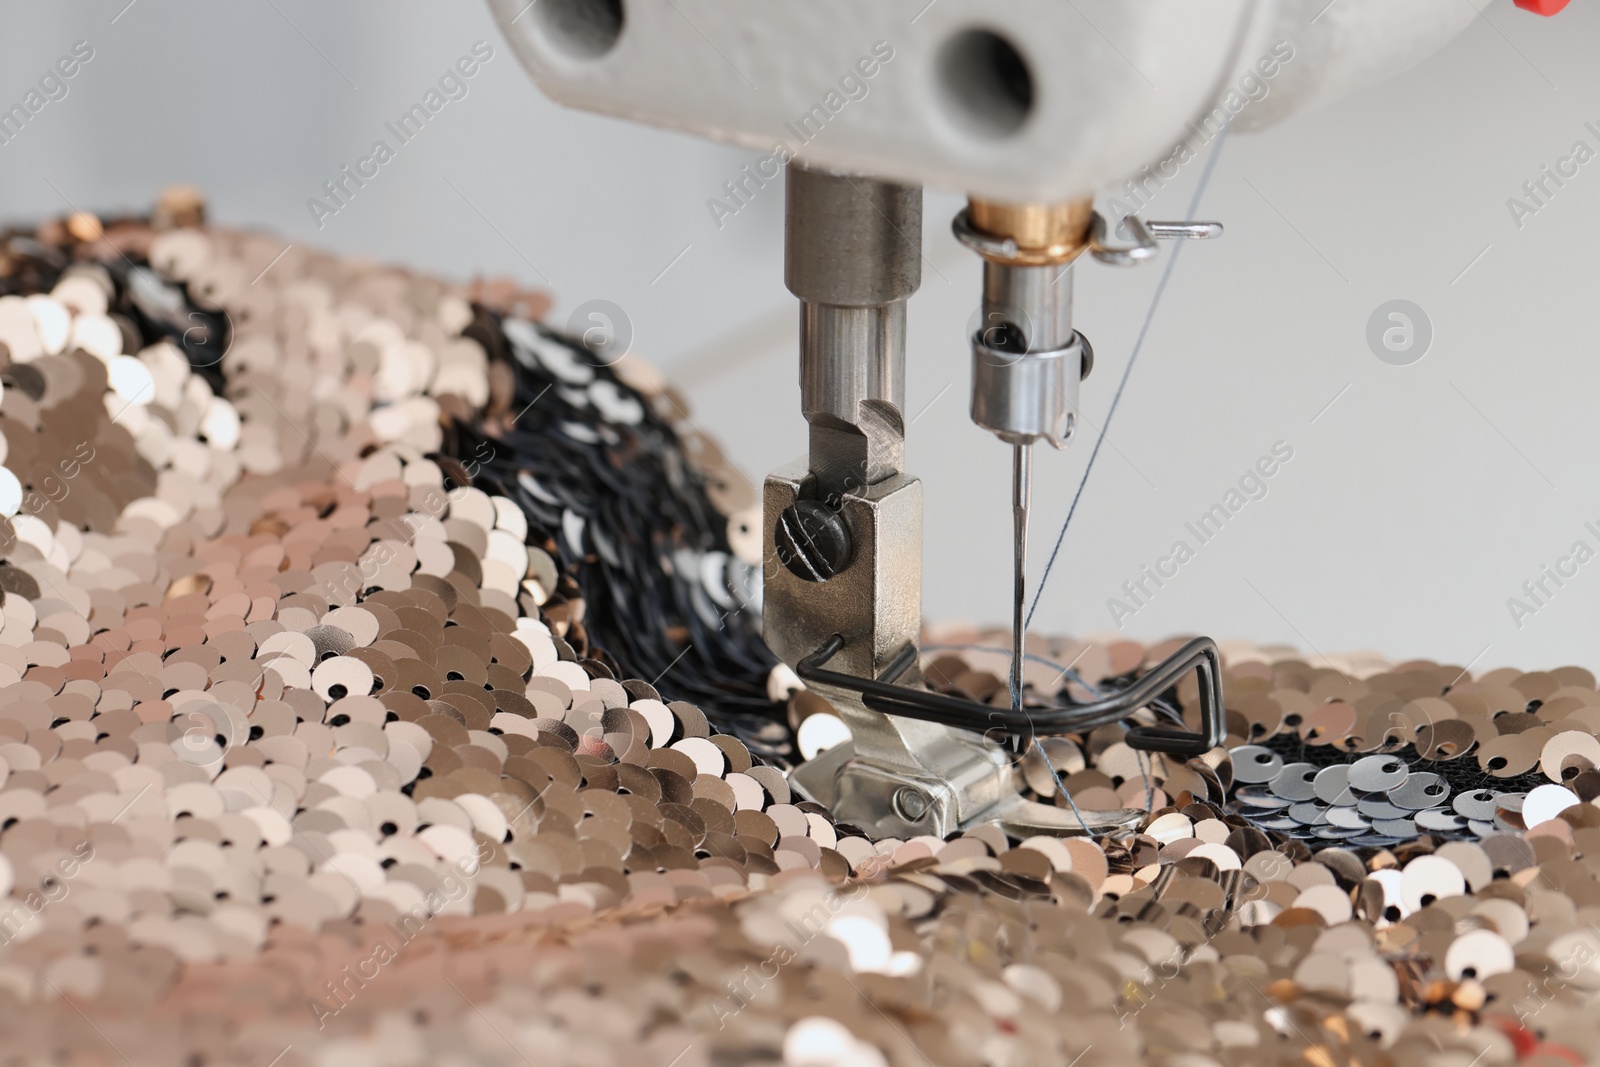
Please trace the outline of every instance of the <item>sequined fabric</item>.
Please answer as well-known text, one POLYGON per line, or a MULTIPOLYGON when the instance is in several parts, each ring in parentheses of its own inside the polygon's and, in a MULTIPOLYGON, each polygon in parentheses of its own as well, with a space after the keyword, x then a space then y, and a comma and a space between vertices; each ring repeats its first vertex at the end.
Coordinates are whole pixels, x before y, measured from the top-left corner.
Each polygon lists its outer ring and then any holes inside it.
MULTIPOLYGON (((1017 840, 986 826, 953 839, 873 840, 791 793, 783 769, 830 732, 821 700, 794 687, 757 639, 753 496, 656 375, 634 360, 607 367, 536 323, 545 300, 502 283, 465 286, 303 251, 267 236, 207 228, 193 193, 172 193, 148 220, 75 217, 6 236, 0 256, 0 535, 0 1059, 26 1064, 501 1064, 911 1064, 1576 1063, 1590 1056, 1600 968, 1600 821, 1594 805, 1600 696, 1586 671, 1473 675, 1445 664, 1309 661, 1290 650, 1226 645, 1229 746, 1186 764, 1134 752, 1115 727, 1044 743, 1075 804, 1146 809, 1140 833, 1017 840), (1376 834, 1363 802, 1462 816, 1376 834), (1346 779, 1305 821, 1281 822, 1330 766, 1346 779), (1404 807, 1407 781, 1436 772, 1451 803, 1404 807), (1348 835, 1320 832, 1344 808, 1367 822, 1348 835)), ((1082 698, 1133 676, 1167 648, 1037 638, 1031 693, 1082 698)), ((993 635, 947 628, 928 632, 925 670, 932 684, 985 701, 1002 689, 993 635)), ((1038 799, 1068 803, 1036 754, 1021 769, 1038 799)), ((1142 716, 1193 716, 1195 695, 1181 686, 1142 716)))

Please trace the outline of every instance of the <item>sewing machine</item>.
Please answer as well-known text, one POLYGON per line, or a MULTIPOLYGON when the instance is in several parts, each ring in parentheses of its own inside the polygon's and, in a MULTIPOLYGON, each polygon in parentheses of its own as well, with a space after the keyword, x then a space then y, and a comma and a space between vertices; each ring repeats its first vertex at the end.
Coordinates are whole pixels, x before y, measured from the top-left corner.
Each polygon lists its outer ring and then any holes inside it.
MULTIPOLYGON (((1102 264, 1131 267, 1155 257, 1160 240, 1216 238, 1220 223, 1109 218, 1095 210, 1093 195, 1108 192, 1136 203, 1201 154, 1222 129, 1253 130, 1412 66, 1448 42, 1479 14, 1464 0, 926 0, 822 0, 751 7, 713 0, 489 0, 506 37, 542 90, 564 104, 714 138, 766 153, 743 181, 769 180, 786 163, 785 283, 800 301, 800 382, 810 453, 765 479, 765 638, 775 653, 835 706, 853 736, 792 772, 795 790, 830 806, 838 818, 886 836, 944 835, 990 820, 1017 836, 1098 832, 1136 821, 1134 810, 1071 812, 1023 797, 1013 751, 1037 734, 1078 731, 1126 719, 1192 670, 1200 673, 1199 714, 1184 728, 1139 724, 1127 736, 1132 747, 1187 756, 1213 749, 1224 735, 1217 647, 1198 637, 1122 691, 1089 705, 1038 706, 1027 701, 1020 681, 1031 447, 1040 440, 1061 449, 1074 437, 1080 384, 1094 364, 1091 343, 1072 327, 1072 268, 1085 255, 1102 264), (926 690, 920 677, 921 483, 904 469, 907 301, 920 285, 923 184, 965 192, 970 200, 952 222, 956 237, 984 260, 980 320, 972 336, 971 418, 1013 450, 1014 592, 1011 706, 998 708, 926 690)), ((1517 0, 1519 6, 1552 15, 1565 0, 1517 0)))

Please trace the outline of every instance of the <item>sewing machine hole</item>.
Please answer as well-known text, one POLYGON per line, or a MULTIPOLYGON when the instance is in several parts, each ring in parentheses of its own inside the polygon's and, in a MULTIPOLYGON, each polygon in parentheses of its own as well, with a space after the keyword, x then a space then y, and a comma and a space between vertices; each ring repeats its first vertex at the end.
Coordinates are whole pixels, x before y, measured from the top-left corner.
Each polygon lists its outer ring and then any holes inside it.
POLYGON ((623 0, 542 0, 532 11, 547 40, 554 46, 575 59, 597 59, 610 51, 620 37, 625 21, 623 0))
POLYGON ((948 111, 961 127, 975 135, 988 138, 1005 138, 1020 129, 1032 112, 1035 100, 1034 83, 1028 64, 1009 41, 989 30, 969 29, 958 34, 946 43, 940 52, 938 70, 941 92, 948 111))

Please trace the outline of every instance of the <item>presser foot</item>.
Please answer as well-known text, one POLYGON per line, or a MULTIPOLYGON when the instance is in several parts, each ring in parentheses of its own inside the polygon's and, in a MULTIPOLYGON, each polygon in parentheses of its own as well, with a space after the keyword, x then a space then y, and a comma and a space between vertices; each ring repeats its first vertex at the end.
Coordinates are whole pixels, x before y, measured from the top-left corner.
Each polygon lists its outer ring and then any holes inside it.
POLYGON ((868 678, 829 668, 847 645, 836 633, 795 663, 798 677, 830 701, 852 732, 852 742, 830 749, 794 772, 791 778, 808 796, 830 806, 839 819, 886 836, 929 834, 941 837, 983 822, 995 822, 1012 836, 1098 834, 1135 825, 1145 814, 1136 808, 1088 812, 1058 808, 1025 799, 1018 770, 994 737, 1086 731, 1125 719, 1172 687, 1191 670, 1198 673, 1202 731, 1153 726, 1129 727, 1126 738, 1133 748, 1193 757, 1216 747, 1224 735, 1219 653, 1210 638, 1194 638, 1130 685, 1091 704, 1025 709, 994 707, 964 698, 931 692, 918 684, 916 646, 908 642, 877 676, 868 678), (912 675, 912 685, 899 682, 912 675))
POLYGON ((925 752, 907 749, 894 766, 857 755, 855 742, 838 743, 791 772, 790 785, 803 797, 828 807, 837 820, 857 826, 876 837, 908 838, 926 835, 942 838, 990 822, 1012 837, 1100 835, 1137 826, 1146 813, 1134 808, 1071 811, 1025 798, 1020 775, 1004 750, 967 731, 940 728, 944 736, 925 752))

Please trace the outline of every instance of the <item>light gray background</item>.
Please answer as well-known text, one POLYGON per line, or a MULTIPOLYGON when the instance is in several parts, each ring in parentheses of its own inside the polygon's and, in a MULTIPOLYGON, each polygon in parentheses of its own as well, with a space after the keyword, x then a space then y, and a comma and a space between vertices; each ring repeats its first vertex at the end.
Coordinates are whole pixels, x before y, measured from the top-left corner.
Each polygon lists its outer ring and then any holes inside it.
MULTIPOLYGON (((1600 126, 1600 7, 1578 2, 1556 20, 1540 20, 1496 0, 1456 44, 1407 74, 1271 131, 1228 140, 1200 214, 1226 222, 1225 239, 1184 249, 1041 604, 1036 627, 1085 634, 1112 628, 1106 600, 1159 556, 1277 440, 1291 444, 1294 459, 1125 626, 1137 638, 1198 631, 1333 653, 1360 649, 1488 667, 1600 666, 1600 558, 1590 562, 1519 628, 1506 601, 1580 539, 1600 551, 1596 442, 1600 435, 1593 237, 1600 219, 1600 160, 1592 161, 1519 230, 1506 205, 1522 184, 1600 126), (1414 300, 1433 320, 1433 348, 1411 367, 1383 364, 1366 347, 1366 320, 1382 302, 1414 300)), ((13 0, 0 5, 0 105, 12 105, 76 39, 91 41, 96 56, 0 155, 0 217, 14 221, 68 209, 144 208, 163 184, 191 180, 207 190, 216 220, 272 228, 291 240, 453 275, 510 274, 554 292, 556 322, 585 299, 608 298, 628 311, 637 351, 684 384, 698 423, 720 438, 753 479, 804 450, 795 371, 793 303, 781 283, 781 188, 774 184, 718 230, 705 202, 756 155, 554 107, 533 88, 478 0, 324 4, 306 0, 144 0, 50 6, 13 0), (451 103, 320 231, 305 203, 480 38, 496 49, 464 100, 451 103)), ((1009 451, 967 421, 965 325, 977 302, 979 263, 948 236, 958 196, 929 191, 923 289, 911 304, 909 464, 927 490, 925 613, 1001 623, 1009 604, 1009 451)), ((1078 267, 1078 322, 1099 353, 1084 395, 1085 430, 1066 453, 1037 455, 1034 576, 1049 551, 1161 271, 1078 267)), ((1181 215, 1201 168, 1194 163, 1159 198, 1152 215, 1181 215)))

